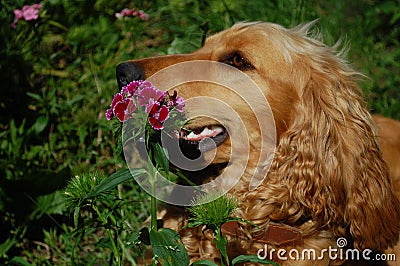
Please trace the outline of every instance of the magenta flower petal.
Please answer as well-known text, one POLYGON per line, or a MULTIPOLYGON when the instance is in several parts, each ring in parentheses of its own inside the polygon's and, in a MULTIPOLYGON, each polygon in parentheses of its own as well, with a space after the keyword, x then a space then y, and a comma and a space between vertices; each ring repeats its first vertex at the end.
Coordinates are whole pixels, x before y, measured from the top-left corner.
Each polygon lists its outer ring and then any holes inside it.
POLYGON ((159 122, 163 123, 163 122, 169 118, 169 110, 166 106, 162 106, 156 115, 155 115, 159 122))
POLYGON ((154 87, 152 83, 148 81, 143 80, 139 81, 142 83, 140 85, 142 88, 147 87, 154 87))
POLYGON ((133 116, 131 114, 136 110, 136 106, 135 102, 131 99, 125 99, 122 101, 120 101, 114 106, 113 111, 114 115, 118 118, 120 122, 124 122, 133 116))
MULTIPOLYGON (((154 115, 150 115, 148 119, 150 124, 154 129, 158 130, 163 129, 163 124, 169 117, 169 111, 168 107, 164 105, 155 112, 154 115)), ((154 107, 153 110, 155 109, 154 107)))
POLYGON ((183 112, 183 108, 185 107, 185 103, 182 97, 178 96, 177 97, 177 92, 175 89, 173 95, 169 95, 168 93, 169 99, 168 105, 172 110, 172 108, 176 108, 179 112, 183 112))
POLYGON ((107 120, 111 120, 113 116, 113 112, 112 109, 108 109, 106 112, 106 116, 107 120))
POLYGON ((131 82, 126 86, 123 87, 121 91, 121 93, 128 94, 130 96, 136 95, 135 94, 137 90, 138 90, 140 86, 143 82, 144 81, 134 81, 132 82, 131 82))
POLYGON ((151 100, 160 102, 165 99, 165 94, 164 92, 153 87, 154 86, 148 87, 146 86, 138 92, 138 102, 140 106, 145 106, 151 102, 151 100))
POLYGON ((149 119, 148 119, 150 124, 154 129, 159 130, 163 129, 163 124, 155 118, 153 117, 149 117, 149 119))
POLYGON ((176 99, 174 107, 180 112, 183 112, 183 108, 185 107, 185 103, 182 97, 178 96, 180 97, 176 97, 178 98, 176 99))
POLYGON ((140 10, 137 12, 137 16, 143 21, 147 21, 149 19, 149 15, 142 10, 140 10))
POLYGON ((125 100, 124 99, 124 95, 120 93, 119 93, 115 94, 115 95, 110 106, 113 110, 115 106, 118 102, 125 100))
POLYGON ((125 8, 121 11, 121 15, 123 16, 127 16, 131 15, 131 10, 127 8, 125 8))
POLYGON ((12 24, 10 25, 14 28, 16 28, 16 26, 17 22, 21 19, 23 19, 27 21, 34 20, 38 19, 39 15, 39 11, 42 7, 42 5, 40 4, 34 4, 30 6, 28 5, 24 5, 22 9, 20 10, 17 9, 13 10, 15 17, 15 18, 12 24))
POLYGON ((33 6, 31 6, 25 5, 22 10, 22 14, 25 20, 27 21, 31 20, 35 20, 37 19, 39 14, 39 10, 33 6))
POLYGON ((126 107, 127 107, 125 103, 122 101, 120 101, 114 106, 113 111, 114 115, 117 117, 120 122, 124 122, 128 120, 128 116, 125 113, 126 107))
POLYGON ((128 99, 127 102, 127 107, 125 111, 125 113, 130 115, 131 114, 135 112, 137 108, 136 104, 132 99, 128 99))
POLYGON ((147 104, 145 108, 145 112, 151 115, 154 115, 158 110, 160 106, 160 103, 155 101, 152 99, 151 98, 148 104, 147 104))
POLYGON ((21 19, 23 16, 23 14, 21 10, 16 9, 12 12, 14 12, 15 18, 17 20, 21 19))

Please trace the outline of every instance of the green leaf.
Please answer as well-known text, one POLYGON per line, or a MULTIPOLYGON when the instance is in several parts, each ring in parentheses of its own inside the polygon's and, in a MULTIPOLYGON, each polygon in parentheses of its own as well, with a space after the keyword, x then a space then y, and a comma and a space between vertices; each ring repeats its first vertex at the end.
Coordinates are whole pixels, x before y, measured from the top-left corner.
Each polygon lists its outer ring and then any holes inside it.
POLYGON ((27 95, 32 98, 40 102, 41 100, 42 102, 42 97, 41 95, 29 92, 27 92, 27 95))
POLYGON ((215 241, 217 249, 220 250, 221 254, 225 257, 227 257, 227 253, 226 246, 227 242, 226 238, 222 237, 219 239, 215 238, 215 241))
POLYGON ((216 235, 214 239, 215 245, 216 243, 216 248, 220 251, 221 255, 221 260, 226 260, 224 261, 229 262, 226 246, 227 246, 227 241, 225 237, 223 237, 220 230, 217 230, 216 235))
POLYGON ((75 207, 74 210, 73 219, 74 217, 74 227, 77 228, 78 228, 79 217, 80 213, 80 205, 79 205, 75 207))
POLYGON ((26 266, 30 266, 33 264, 31 264, 24 259, 24 258, 17 256, 13 257, 10 261, 11 265, 17 265, 26 266))
POLYGON ((168 265, 172 266, 177 265, 189 265, 189 258, 186 250, 182 243, 179 235, 177 232, 167 228, 162 228, 158 230, 150 230, 150 239, 153 251, 153 254, 161 265, 168 265))
POLYGON ((69 106, 71 106, 76 103, 84 99, 86 97, 83 95, 77 95, 76 97, 68 101, 67 100, 65 104, 69 106))
POLYGON ((128 234, 126 240, 127 247, 128 246, 135 245, 139 243, 140 242, 139 237, 139 233, 135 232, 131 232, 133 233, 128 234))
POLYGON ((198 49, 202 46, 202 36, 203 38, 201 31, 198 26, 193 25, 193 26, 187 28, 186 33, 185 32, 186 37, 182 38, 178 37, 175 37, 167 51, 168 54, 174 54, 189 53, 194 51, 198 49))
POLYGON ((119 245, 122 250, 123 254, 124 254, 126 259, 132 264, 130 265, 137 265, 136 262, 136 261, 131 255, 129 245, 128 246, 123 243, 119 237, 118 240, 119 245))
POLYGON ((146 173, 144 169, 132 169, 132 173, 129 169, 125 169, 114 173, 106 178, 89 193, 86 197, 87 198, 98 196, 101 193, 111 189, 124 182, 133 178, 133 177, 137 177, 142 175, 146 173))
POLYGON ((111 242, 109 238, 101 238, 98 242, 97 240, 96 247, 106 248, 110 248, 111 249, 112 247, 111 242))
POLYGON ((66 204, 65 199, 61 191, 56 191, 53 193, 37 197, 35 203, 37 207, 30 215, 30 219, 37 219, 41 218, 44 214, 50 215, 55 214, 62 214, 63 212, 66 208, 66 204))
POLYGON ((202 221, 192 221, 188 223, 185 227, 190 228, 197 227, 204 224, 203 223, 202 221))
POLYGON ((47 116, 40 116, 36 121, 34 125, 34 129, 36 134, 38 134, 42 132, 46 127, 48 125, 49 117, 47 116))
POLYGON ((232 260, 232 265, 235 265, 239 263, 250 262, 255 262, 268 265, 279 266, 279 264, 275 262, 272 261, 259 258, 257 255, 240 255, 232 260))
POLYGON ((190 265, 194 266, 218 266, 218 264, 212 261, 208 260, 198 260, 200 261, 196 261, 190 265))
POLYGON ((156 143, 154 149, 154 158, 158 166, 162 168, 166 173, 168 176, 169 170, 169 161, 165 151, 162 146, 158 143, 156 143))
POLYGON ((10 238, 8 239, 4 242, 0 244, 0 258, 4 256, 12 246, 14 246, 17 242, 15 238, 10 239, 10 238))

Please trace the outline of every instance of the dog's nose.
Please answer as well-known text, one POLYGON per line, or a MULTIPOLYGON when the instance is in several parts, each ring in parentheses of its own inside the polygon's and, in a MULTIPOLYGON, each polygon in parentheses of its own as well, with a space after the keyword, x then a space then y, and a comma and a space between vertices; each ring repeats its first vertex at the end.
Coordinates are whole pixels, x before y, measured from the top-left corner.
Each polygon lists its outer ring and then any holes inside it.
POLYGON ((122 87, 127 85, 131 82, 137 80, 141 80, 145 78, 143 69, 139 64, 131 62, 124 62, 119 64, 116 68, 116 75, 117 81, 119 88, 123 88, 122 87))

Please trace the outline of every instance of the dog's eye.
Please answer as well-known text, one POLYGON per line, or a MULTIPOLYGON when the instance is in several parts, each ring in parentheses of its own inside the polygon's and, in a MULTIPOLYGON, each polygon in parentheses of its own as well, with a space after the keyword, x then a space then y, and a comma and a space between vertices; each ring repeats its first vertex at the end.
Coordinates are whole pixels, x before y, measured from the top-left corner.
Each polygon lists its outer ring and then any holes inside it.
POLYGON ((234 55, 222 61, 224 63, 239 69, 245 69, 253 67, 242 57, 242 56, 238 54, 234 54, 234 55))
POLYGON ((230 60, 230 64, 235 67, 240 68, 244 66, 245 64, 245 60, 240 55, 236 55, 230 60))

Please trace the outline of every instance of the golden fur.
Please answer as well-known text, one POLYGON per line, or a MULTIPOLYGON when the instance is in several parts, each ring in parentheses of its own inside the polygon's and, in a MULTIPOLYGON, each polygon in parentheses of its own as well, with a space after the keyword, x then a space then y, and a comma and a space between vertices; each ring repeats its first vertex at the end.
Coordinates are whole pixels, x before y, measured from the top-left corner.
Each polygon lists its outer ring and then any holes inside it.
POLYGON ((390 174, 394 184, 397 197, 400 198, 400 122, 383 116, 377 115, 373 117, 376 124, 378 128, 378 141, 381 147, 384 159, 389 166, 390 174))
MULTIPOLYGON (((207 39, 205 46, 192 54, 167 56, 128 61, 142 69, 145 78, 166 67, 181 62, 195 60, 207 60, 223 62, 235 66, 228 58, 238 54, 248 63, 248 67, 236 66, 244 72, 261 88, 271 107, 274 117, 277 135, 275 157, 263 183, 253 191, 249 191, 249 182, 258 160, 261 137, 253 116, 239 97, 217 86, 193 83, 177 88, 184 99, 200 95, 220 98, 234 106, 235 111, 242 115, 250 141, 250 158, 248 166, 239 183, 229 192, 239 199, 240 207, 237 214, 258 226, 242 225, 249 239, 241 239, 229 236, 229 252, 232 257, 241 254, 255 254, 264 244, 253 241, 251 236, 264 229, 272 222, 288 225, 301 230, 302 240, 290 245, 283 245, 275 248, 303 250, 313 248, 318 252, 329 247, 335 247, 337 238, 344 237, 350 242, 348 246, 362 250, 367 248, 380 253, 398 243, 400 226, 400 203, 395 195, 388 168, 383 159, 385 157, 394 178, 400 179, 399 157, 400 151, 400 140, 395 133, 400 131, 400 123, 377 116, 377 123, 385 140, 377 138, 377 129, 363 99, 358 82, 362 75, 351 68, 342 57, 336 46, 330 47, 323 44, 318 34, 310 35, 311 22, 288 30, 274 23, 240 23, 207 39), (383 156, 379 146, 379 139, 384 150, 383 156), (394 128, 386 131, 390 124, 394 128)), ((199 259, 213 259, 218 262, 219 254, 212 242, 212 236, 201 228, 180 230, 185 245, 193 261, 199 259)), ((187 222, 187 214, 182 208, 169 207, 159 213, 166 227, 180 229, 187 222)), ((212 163, 222 165, 230 160, 231 138, 218 147, 212 163)), ((346 262, 342 260, 331 260, 326 256, 320 261, 281 261, 274 257, 281 265, 338 265, 346 262)), ((216 123, 206 119, 196 119, 189 124, 198 127, 216 123)), ((217 119, 225 119, 222 113, 217 119)), ((226 167, 235 167, 235 162, 226 167)))

